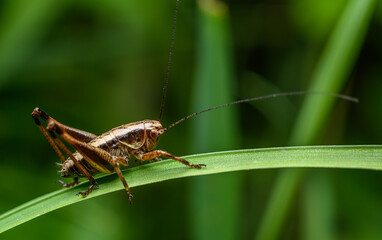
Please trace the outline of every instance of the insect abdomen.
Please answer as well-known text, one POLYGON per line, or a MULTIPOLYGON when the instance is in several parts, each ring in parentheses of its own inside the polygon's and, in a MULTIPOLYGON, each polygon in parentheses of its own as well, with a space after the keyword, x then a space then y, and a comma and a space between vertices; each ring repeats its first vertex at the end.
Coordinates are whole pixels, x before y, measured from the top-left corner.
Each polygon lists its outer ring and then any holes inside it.
MULTIPOLYGON (((126 146, 122 145, 117 139, 110 139, 111 131, 104 134, 93 139, 89 144, 97 148, 103 149, 108 152, 113 156, 114 156, 126 159, 126 163, 128 163, 129 153, 130 149, 126 146)), ((106 160, 100 159, 95 163, 93 161, 94 166, 77 151, 73 155, 76 159, 90 174, 94 175, 100 172, 104 172, 109 173, 113 171, 113 167, 106 160)), ((71 177, 76 176, 81 177, 85 177, 81 170, 76 166, 72 159, 68 158, 64 163, 60 172, 62 177, 71 177)))
MULTIPOLYGON (((61 177, 71 177, 76 176, 81 177, 85 177, 85 176, 80 169, 76 166, 72 160, 68 158, 64 163, 60 172, 61 173, 61 177)), ((95 174, 99 173, 99 171, 88 163, 78 152, 75 152, 73 155, 82 166, 91 174, 95 174)))

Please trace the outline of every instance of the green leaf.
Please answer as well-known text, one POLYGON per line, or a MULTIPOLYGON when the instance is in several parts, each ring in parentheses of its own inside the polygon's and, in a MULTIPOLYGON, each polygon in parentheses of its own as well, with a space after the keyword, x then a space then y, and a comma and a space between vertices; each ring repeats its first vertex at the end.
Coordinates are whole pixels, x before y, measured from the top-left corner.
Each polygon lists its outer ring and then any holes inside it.
MULTIPOLYGON (((128 183, 132 187, 178 178, 244 170, 271 168, 294 167, 316 167, 349 168, 378 170, 382 170, 382 145, 366 146, 324 146, 290 147, 272 148, 230 151, 202 154, 189 156, 184 158, 194 163, 204 163, 208 166, 200 170, 194 169, 190 169, 176 162, 171 160, 149 164, 125 170, 124 175, 128 183)), ((69 189, 64 189, 42 196, 24 204, 5 213, 0 216, 0 233, 42 215, 54 210, 68 205, 122 189, 124 188, 115 173, 97 178, 100 188, 91 193, 88 197, 84 198, 75 195, 77 192, 86 190, 89 183, 84 183, 69 189)), ((126 205, 129 202, 126 195, 126 205)))
MULTIPOLYGON (((362 1, 354 0, 349 0, 345 9, 332 33, 321 57, 313 73, 311 85, 308 90, 338 93, 344 87, 361 48, 373 13, 374 7, 377 1, 373 0, 362 1)), ((286 171, 282 172, 276 182, 255 239, 260 240, 265 240, 278 239, 282 228, 285 224, 287 215, 304 174, 300 169, 296 171, 286 171)), ((305 99, 294 127, 290 141, 290 145, 306 145, 313 144, 320 136, 336 99, 310 95, 305 99)))
MULTIPOLYGON (((233 52, 232 45, 229 14, 227 5, 220 1, 197 1, 198 11, 197 18, 198 22, 197 29, 198 38, 195 65, 195 78, 193 84, 191 103, 191 112, 195 112, 235 100, 235 86, 237 82, 234 76, 233 52)), ((215 239, 221 240, 239 238, 241 222, 243 219, 241 215, 243 206, 242 204, 244 195, 242 193, 244 179, 242 175, 233 173, 234 174, 217 175, 210 177, 193 178, 190 182, 189 216, 188 220, 190 229, 198 229, 198 231, 191 231, 190 239, 204 240, 215 239), (226 194, 229 188, 231 194, 226 194), (224 212, 224 218, 219 216, 224 212)), ((190 123, 192 129, 190 146, 193 153, 218 151, 224 149, 239 149, 241 140, 237 109, 233 106, 221 110, 213 111, 194 119, 190 123)))

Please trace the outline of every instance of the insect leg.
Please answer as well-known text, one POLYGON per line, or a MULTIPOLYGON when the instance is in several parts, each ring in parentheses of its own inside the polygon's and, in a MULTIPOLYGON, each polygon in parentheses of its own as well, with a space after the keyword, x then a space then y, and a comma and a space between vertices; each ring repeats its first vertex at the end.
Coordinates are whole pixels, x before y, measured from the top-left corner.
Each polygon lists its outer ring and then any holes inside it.
MULTIPOLYGON (((32 112, 32 116, 35 122, 41 131, 52 147, 58 155, 63 163, 67 160, 66 159, 60 149, 61 148, 73 161, 81 169, 82 165, 80 165, 76 159, 66 147, 56 136, 53 131, 49 131, 50 135, 48 133, 39 120, 38 117, 41 117, 44 121, 48 121, 53 120, 47 114, 37 108, 32 112)), ((66 184, 63 181, 57 180, 57 182, 61 183, 63 187, 70 187, 75 185, 79 183, 78 179, 79 178, 75 177, 74 182, 66 184)), ((91 174, 86 174, 88 172, 84 169, 83 168, 85 175, 89 178, 93 178, 89 175, 91 174)))
POLYGON ((60 150, 57 146, 56 144, 46 130, 42 125, 39 119, 37 114, 35 114, 35 113, 36 108, 32 113, 32 116, 36 124, 40 130, 43 134, 44 136, 48 141, 54 150, 58 155, 63 163, 64 163, 66 159, 60 150))
MULTIPOLYGON (((63 151, 72 159, 74 163, 86 177, 91 183, 91 185, 87 191, 78 193, 84 197, 88 195, 93 189, 98 187, 97 183, 94 179, 78 161, 72 154, 68 148, 64 145, 60 139, 58 139, 54 131, 61 135, 61 133, 66 132, 73 138, 87 142, 95 138, 96 136, 90 133, 69 127, 62 124, 58 122, 52 118, 44 112, 36 107, 32 113, 32 116, 41 131, 56 152, 59 156, 63 163, 66 160, 59 148, 63 151), (47 124, 47 129, 50 134, 50 136, 42 125, 38 118, 39 117, 44 120, 47 124)), ((79 181, 75 179, 74 184, 79 181)))
MULTIPOLYGON (((95 180, 90 174, 79 162, 73 155, 70 151, 56 135, 53 131, 54 130, 59 134, 62 136, 68 136, 73 139, 75 139, 74 138, 67 134, 62 132, 61 129, 55 127, 54 123, 52 124, 49 123, 47 128, 55 143, 71 158, 76 166, 86 177, 90 182, 91 184, 89 188, 84 192, 80 192, 77 194, 81 194, 85 198, 94 188, 98 188, 98 184, 95 180)), ((73 145, 71 142, 67 140, 63 137, 69 144, 73 145)), ((84 155, 81 151, 77 149, 80 153, 82 155, 84 155)))
POLYGON ((135 155, 135 157, 143 161, 151 160, 152 159, 162 156, 172 159, 188 166, 192 168, 200 169, 203 166, 207 166, 204 164, 193 164, 187 161, 186 160, 173 155, 165 151, 161 150, 156 150, 149 152, 145 153, 141 152, 137 152, 135 155))
MULTIPOLYGON (((59 135, 64 139, 70 144, 78 150, 85 159, 90 160, 94 163, 100 163, 105 161, 111 165, 114 169, 120 179, 121 180, 128 195, 130 203, 131 203, 133 196, 131 193, 127 183, 118 165, 128 165, 125 159, 113 156, 108 152, 102 149, 93 146, 83 142, 77 140, 67 133, 64 132, 59 135)), ((92 191, 90 189, 90 192, 86 193, 85 196, 92 191)), ((101 165, 97 167, 102 167, 101 165)), ((81 192, 80 194, 84 196, 81 192)))
POLYGON ((75 177, 73 182, 71 183, 66 183, 60 180, 55 181, 59 183, 62 184, 62 187, 67 188, 69 188, 78 184, 79 184, 79 180, 78 177, 75 177))
POLYGON ((130 204, 132 204, 132 200, 133 196, 130 191, 130 188, 129 188, 127 183, 119 167, 119 165, 117 161, 118 161, 117 158, 113 157, 113 166, 118 176, 122 182, 127 193, 129 200, 130 204))
POLYGON ((35 120, 36 124, 39 125, 36 121, 37 117, 39 117, 48 123, 50 122, 54 122, 56 126, 63 130, 70 135, 76 139, 83 142, 88 142, 92 140, 97 136, 93 134, 85 131, 73 128, 72 128, 61 123, 51 117, 43 111, 37 107, 32 111, 32 116, 35 120))

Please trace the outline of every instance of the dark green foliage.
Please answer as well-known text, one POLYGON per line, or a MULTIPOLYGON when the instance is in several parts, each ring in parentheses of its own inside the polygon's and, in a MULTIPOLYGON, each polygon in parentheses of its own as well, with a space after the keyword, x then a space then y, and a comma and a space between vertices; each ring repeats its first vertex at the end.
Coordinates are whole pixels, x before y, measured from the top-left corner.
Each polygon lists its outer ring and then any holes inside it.
MULTIPOLYGON (((118 125, 144 119, 157 119, 171 36, 171 28, 175 1, 130 0, 122 1, 82 0, 78 1, 4 0, 0 6, 0 214, 61 187, 54 181, 59 178, 55 164, 59 159, 34 124, 30 114, 37 105, 61 122, 96 134, 100 134, 118 125)), ((318 67, 327 64, 336 68, 324 71, 323 76, 342 76, 342 84, 327 90, 342 92, 360 98, 360 104, 354 104, 336 100, 327 113, 307 114, 322 123, 309 142, 303 143, 294 140, 293 144, 345 145, 380 144, 382 139, 381 80, 381 4, 376 1, 356 1, 360 4, 344 25, 359 33, 353 38, 342 31, 341 35, 350 46, 344 46, 350 55, 345 54, 335 61, 326 59, 329 39, 346 9, 353 1, 229 1, 219 7, 227 7, 223 23, 215 23, 216 16, 204 18, 203 9, 209 1, 183 1, 180 4, 166 106, 162 122, 165 126, 194 111, 231 100, 273 93, 308 89, 312 80, 317 78, 318 67), (197 87, 197 79, 214 80, 218 77, 229 78, 225 86, 197 87), (228 67, 219 70, 213 62, 219 62, 228 67), (361 14, 363 7, 368 8, 366 16, 361 14), (201 100, 210 94, 213 101, 201 100), (217 88, 233 90, 228 93, 217 88), (213 28, 203 33, 208 26, 213 28)), ((216 203, 219 199, 194 194, 195 181, 215 182, 215 176, 204 176, 170 181, 132 188, 135 195, 134 206, 129 206, 125 192, 120 191, 69 206, 45 215, 2 234, 0 239, 19 239, 26 236, 30 239, 112 239, 140 238, 191 239, 198 237, 196 208, 216 203)), ((278 226, 269 226, 282 239, 311 239, 315 236, 322 239, 378 239, 382 234, 380 226, 382 194, 381 190, 382 175, 379 171, 327 169, 314 169, 300 176, 302 182, 294 187, 294 196, 278 226)), ((221 113, 207 113, 173 128, 162 137, 158 147, 179 156, 212 151, 282 146, 290 143, 291 133, 304 97, 275 99, 233 107, 227 110, 230 120, 220 119, 223 126, 225 120, 235 125, 220 130, 219 141, 207 140, 212 146, 198 146, 197 138, 203 130, 203 118, 213 118, 221 113)), ((239 172, 234 177, 221 173, 223 179, 234 179, 229 186, 223 184, 205 189, 227 194, 222 196, 231 207, 216 214, 205 209, 208 218, 202 221, 233 223, 233 225, 209 229, 212 237, 216 231, 227 231, 226 236, 236 235, 245 239, 254 239, 265 220, 263 216, 271 195, 279 170, 252 170, 239 172), (226 222, 223 218, 233 216, 226 222)), ((218 133, 211 130, 208 140, 218 133)), ((310 131, 304 127, 300 132, 310 131)))

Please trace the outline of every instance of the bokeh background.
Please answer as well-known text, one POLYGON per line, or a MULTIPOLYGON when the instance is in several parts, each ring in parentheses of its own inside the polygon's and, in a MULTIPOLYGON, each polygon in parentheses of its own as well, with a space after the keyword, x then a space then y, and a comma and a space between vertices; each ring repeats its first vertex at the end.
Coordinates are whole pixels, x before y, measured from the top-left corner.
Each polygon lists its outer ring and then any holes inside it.
MULTIPOLYGON (((0 214, 32 199, 61 188, 54 180, 60 178, 55 164, 59 159, 36 127, 30 115, 34 107, 38 106, 64 124, 98 134, 122 124, 145 119, 157 119, 170 46, 171 32, 176 1, 130 0, 91 1, 1 0, 0 8, 0 214)), ((286 212, 274 213, 282 221, 266 223, 264 217, 283 170, 273 169, 241 172, 174 180, 131 189, 135 195, 133 207, 129 205, 125 192, 120 191, 69 206, 47 214, 3 233, 0 239, 84 239, 335 239, 382 239, 382 173, 375 171, 337 169, 309 169, 299 173, 290 201, 281 194, 279 201, 287 204, 286 212), (273 238, 266 238, 259 234, 266 224, 274 234, 273 238)), ((356 0, 223 1, 194 1, 182 0, 179 9, 166 105, 162 124, 167 125, 192 112, 233 100, 273 93, 308 89, 315 71, 330 38, 345 9, 356 0)), ((212 151, 283 146, 289 145, 292 130, 304 97, 292 97, 275 99, 232 107, 207 114, 185 122, 162 136, 159 148, 181 156, 212 151)), ((337 101, 312 144, 382 144, 382 61, 382 4, 376 0, 371 7, 353 50, 354 60, 350 60, 344 75, 345 80, 339 91, 361 99, 359 104, 337 101)))

